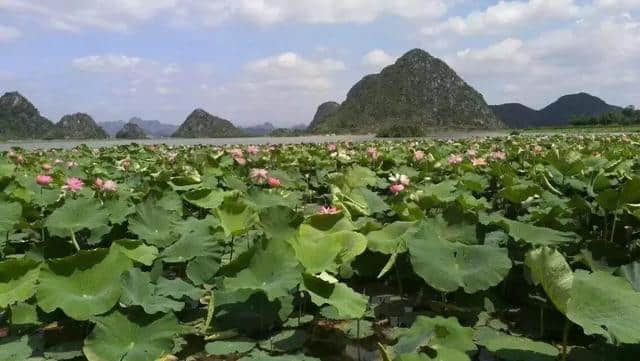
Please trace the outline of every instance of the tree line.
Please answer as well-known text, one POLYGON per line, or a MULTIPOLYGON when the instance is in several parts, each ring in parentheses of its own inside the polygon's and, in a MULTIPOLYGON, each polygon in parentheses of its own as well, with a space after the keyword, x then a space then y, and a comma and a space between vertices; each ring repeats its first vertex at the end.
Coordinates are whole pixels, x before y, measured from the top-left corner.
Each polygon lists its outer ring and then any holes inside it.
POLYGON ((620 111, 607 113, 599 115, 575 115, 571 117, 570 124, 576 126, 599 125, 625 125, 640 124, 640 110, 635 109, 634 105, 630 105, 620 111))

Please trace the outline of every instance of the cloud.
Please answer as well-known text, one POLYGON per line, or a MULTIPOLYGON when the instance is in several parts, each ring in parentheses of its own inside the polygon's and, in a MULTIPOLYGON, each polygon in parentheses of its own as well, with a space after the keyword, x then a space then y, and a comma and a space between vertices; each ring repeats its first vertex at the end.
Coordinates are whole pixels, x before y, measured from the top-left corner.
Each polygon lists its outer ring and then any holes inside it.
POLYGON ((576 17, 580 14, 581 8, 572 0, 530 0, 526 1, 501 1, 481 11, 474 11, 464 17, 456 16, 434 26, 427 26, 422 29, 423 34, 433 36, 445 33, 451 33, 462 36, 472 36, 498 34, 535 25, 539 25, 544 21, 566 19, 576 17))
POLYGON ((628 15, 599 17, 594 15, 570 26, 539 33, 527 39, 507 38, 483 48, 467 49, 445 56, 445 60, 468 81, 475 86, 492 102, 521 101, 528 105, 542 106, 567 93, 586 91, 623 105, 635 103, 640 95, 640 90, 637 86, 640 81, 640 74, 634 71, 640 63, 640 19, 628 15))
POLYGON ((363 64, 369 68, 380 69, 384 67, 392 64, 396 61, 397 57, 388 54, 384 51, 380 49, 374 49, 366 54, 363 58, 363 64))
POLYGON ((5 43, 12 42, 16 40, 22 36, 21 31, 14 27, 0 25, 0 43, 5 43))
POLYGON ((89 72, 110 72, 133 71, 143 63, 143 59, 138 57, 132 57, 124 55, 112 55, 95 55, 78 58, 72 60, 73 67, 79 70, 89 72))
POLYGON ((143 22, 158 18, 167 23, 217 25, 227 22, 246 22, 265 25, 289 22, 322 24, 345 23, 368 23, 384 16, 395 16, 413 19, 433 19, 445 14, 451 1, 439 0, 298 0, 190 0, 186 1, 174 0, 72 0, 64 1, 42 0, 2 0, 0 4, 0 9, 33 17, 36 21, 44 23, 55 29, 74 32, 78 32, 86 28, 95 28, 111 31, 128 31, 143 22))

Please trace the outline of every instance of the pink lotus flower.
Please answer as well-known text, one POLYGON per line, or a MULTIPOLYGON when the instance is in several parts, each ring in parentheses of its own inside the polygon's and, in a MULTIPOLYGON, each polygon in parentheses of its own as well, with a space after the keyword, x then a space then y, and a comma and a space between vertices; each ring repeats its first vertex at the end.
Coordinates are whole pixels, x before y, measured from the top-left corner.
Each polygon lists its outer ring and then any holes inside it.
POLYGON ((373 147, 369 147, 367 150, 367 152, 368 156, 374 160, 376 160, 378 157, 379 156, 377 148, 373 147))
POLYGON ((281 186, 281 182, 278 178, 270 177, 269 176, 267 183, 268 181, 268 185, 272 188, 280 187, 281 186))
POLYGON ((337 149, 337 145, 333 143, 327 145, 327 150, 331 152, 335 152, 337 149))
POLYGON ((58 165, 59 164, 63 163, 63 161, 59 159, 55 159, 54 162, 54 164, 58 165))
POLYGON ((46 163, 41 165, 42 170, 48 173, 49 172, 52 170, 52 166, 50 164, 46 163))
POLYGON ((98 189, 101 189, 103 187, 104 183, 104 181, 100 178, 96 178, 94 181, 93 186, 98 189))
POLYGON ((494 160, 505 160, 506 158, 506 153, 505 153, 501 151, 495 151, 491 153, 491 158, 494 160))
POLYGON ((115 181, 111 180, 107 180, 106 182, 105 180, 101 188, 101 189, 103 192, 112 193, 117 191, 117 184, 115 181))
POLYGON ((456 165, 462 163, 463 159, 464 158, 460 155, 456 154, 453 154, 448 157, 448 163, 452 165, 456 165))
POLYGON ((128 169, 131 167, 131 160, 127 159, 123 159, 120 163, 123 169, 127 170, 128 169))
POLYGON ((470 149, 466 151, 467 156, 468 156, 472 158, 477 156, 477 151, 474 149, 470 149))
POLYGON ((408 176, 399 174, 394 174, 396 175, 392 175, 388 178, 391 182, 398 183, 399 183, 405 186, 409 186, 410 182, 410 178, 408 176))
POLYGON ((404 191, 405 187, 403 184, 398 183, 396 184, 392 184, 390 187, 390 189, 391 193, 395 195, 403 191, 404 191))
POLYGON ((268 171, 265 169, 261 169, 255 168, 250 171, 250 176, 256 183, 261 184, 265 182, 267 180, 268 176, 268 171))
POLYGON ((476 158, 472 159, 472 165, 475 166, 483 166, 487 165, 487 162, 485 158, 476 158))
POLYGON ((53 179, 51 176, 45 175, 38 175, 36 178, 36 183, 41 186, 43 187, 47 187, 48 186, 52 183, 53 179))
POLYGON ((326 214, 331 215, 335 214, 340 213, 340 210, 335 207, 329 207, 325 206, 320 209, 319 214, 326 214))
POLYGON ((251 145, 247 147, 247 152, 252 155, 254 155, 254 156, 258 154, 260 150, 259 147, 252 145, 251 145))
POLYGON ((16 155, 15 159, 15 163, 18 164, 23 164, 25 161, 25 159, 23 155, 19 154, 17 155, 16 155))
POLYGON ((234 158, 241 158, 243 157, 243 153, 242 149, 236 148, 233 149, 229 151, 230 155, 234 158))
POLYGON ((414 152, 414 159, 419 162, 423 160, 425 157, 425 153, 423 151, 419 150, 414 152))
POLYGON ((244 166, 246 163, 247 162, 245 158, 243 157, 234 157, 234 159, 239 165, 244 166))
POLYGON ((66 190, 72 192, 76 192, 82 190, 84 186, 84 182, 78 178, 74 177, 72 177, 67 179, 65 185, 61 189, 66 190))
POLYGON ((78 163, 74 161, 69 161, 66 163, 66 167, 69 169, 77 167, 78 163))
POLYGON ((540 145, 535 145, 533 149, 533 153, 536 155, 538 155, 542 153, 543 149, 540 145))

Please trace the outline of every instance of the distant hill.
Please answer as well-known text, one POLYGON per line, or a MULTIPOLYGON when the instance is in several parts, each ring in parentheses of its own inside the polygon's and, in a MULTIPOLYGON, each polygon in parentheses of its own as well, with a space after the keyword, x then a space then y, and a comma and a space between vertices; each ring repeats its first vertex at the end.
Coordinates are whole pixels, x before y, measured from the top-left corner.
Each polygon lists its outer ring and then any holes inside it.
POLYGON ((245 127, 239 128, 246 133, 247 135, 258 136, 265 136, 269 135, 272 131, 276 129, 273 124, 269 122, 265 122, 264 124, 247 127, 245 127))
POLYGON ((76 114, 65 115, 61 119, 45 137, 49 139, 105 139, 110 137, 105 130, 98 126, 90 115, 83 113, 74 113, 76 114))
POLYGON ((41 138, 43 134, 50 132, 53 129, 54 125, 51 121, 41 115, 36 107, 28 100, 18 92, 6 92, 0 99, 0 139, 12 139, 41 138))
POLYGON ((162 123, 157 120, 144 120, 138 117, 133 117, 127 122, 121 121, 123 120, 100 122, 99 125, 112 137, 128 123, 136 124, 145 131, 145 133, 155 138, 169 137, 176 131, 178 127, 177 125, 162 123))
POLYGON ((142 128, 136 124, 132 123, 127 123, 116 133, 115 137, 119 139, 145 139, 149 137, 142 128))
POLYGON ((399 58, 396 63, 385 68, 378 74, 367 75, 350 89, 345 101, 331 113, 311 123, 309 129, 315 133, 358 133, 373 132, 393 126, 444 127, 473 128, 496 128, 505 126, 496 118, 481 94, 466 83, 443 61, 432 56, 424 50, 414 49, 399 58))
POLYGON ((530 108, 518 103, 513 103, 491 106, 497 117, 511 127, 518 128, 550 126, 564 126, 569 125, 570 121, 573 116, 594 116, 614 112, 618 112, 623 109, 617 106, 611 105, 599 98, 589 94, 582 92, 581 93, 566 95, 561 97, 557 100, 539 111, 530 108))
POLYGON ((314 129, 321 125, 324 120, 330 115, 336 112, 340 106, 340 104, 334 101, 330 101, 323 103, 318 107, 316 112, 309 126, 310 129, 314 129))
POLYGON ((188 117, 172 136, 173 137, 184 138, 200 138, 207 137, 214 138, 237 137, 247 136, 243 131, 237 128, 229 121, 212 115, 201 109, 195 109, 188 117))

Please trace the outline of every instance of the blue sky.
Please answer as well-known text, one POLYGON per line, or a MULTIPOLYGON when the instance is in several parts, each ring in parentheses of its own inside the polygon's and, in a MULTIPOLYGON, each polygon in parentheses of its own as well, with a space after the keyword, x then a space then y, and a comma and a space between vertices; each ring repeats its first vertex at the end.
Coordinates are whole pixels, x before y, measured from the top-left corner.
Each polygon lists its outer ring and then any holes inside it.
POLYGON ((43 114, 56 122, 64 114, 81 111, 91 114, 98 121, 125 119, 135 116, 178 124, 197 106, 244 126, 269 121, 281 127, 310 121, 318 104, 328 100, 342 101, 350 87, 364 75, 378 71, 412 48, 419 47, 446 61, 491 104, 516 101, 538 108, 569 92, 587 91, 617 105, 640 104, 640 0, 522 0, 518 1, 436 0, 155 0, 0 0, 0 91, 18 90, 34 102, 43 114))

